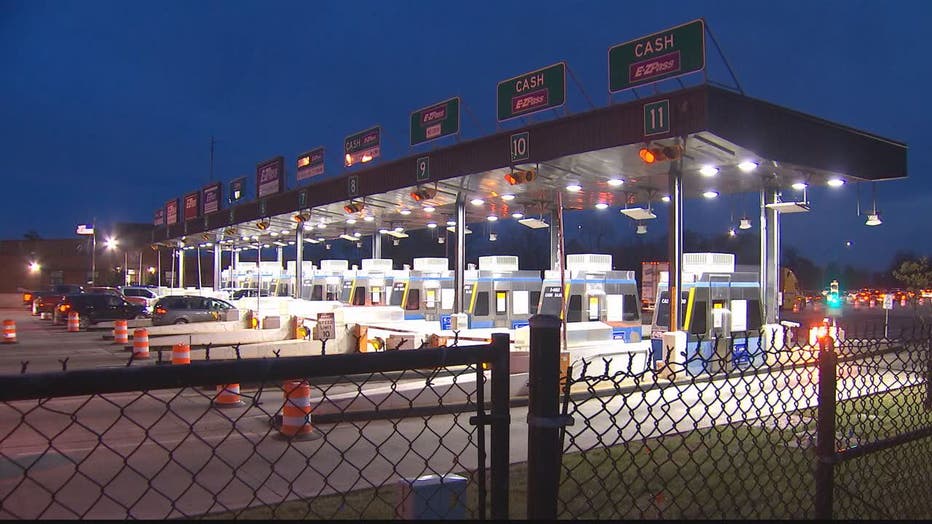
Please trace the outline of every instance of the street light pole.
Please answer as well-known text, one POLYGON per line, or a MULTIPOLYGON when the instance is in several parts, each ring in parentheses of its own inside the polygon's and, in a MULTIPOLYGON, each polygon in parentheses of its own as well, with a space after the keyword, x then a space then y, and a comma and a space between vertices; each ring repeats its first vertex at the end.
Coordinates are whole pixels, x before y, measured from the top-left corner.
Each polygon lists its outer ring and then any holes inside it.
POLYGON ((96 224, 92 222, 92 268, 90 281, 91 285, 95 285, 96 275, 96 224))

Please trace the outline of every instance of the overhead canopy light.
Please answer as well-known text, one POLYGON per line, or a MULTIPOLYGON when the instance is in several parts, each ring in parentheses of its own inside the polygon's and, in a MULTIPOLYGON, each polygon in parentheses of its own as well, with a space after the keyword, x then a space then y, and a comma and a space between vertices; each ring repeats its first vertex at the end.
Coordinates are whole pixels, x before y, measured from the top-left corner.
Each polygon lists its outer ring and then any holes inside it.
POLYGON ((529 218, 524 218, 517 221, 522 225, 534 229, 546 228, 550 226, 541 219, 531 217, 529 218))
POLYGON ((719 173, 719 169, 713 166, 708 165, 704 165, 699 169, 700 174, 706 177, 714 176, 719 173))
POLYGON ((624 181, 622 179, 616 178, 612 178, 607 181, 608 184, 613 187, 617 187, 623 185, 624 181))
POLYGON ((357 237, 350 235, 346 233, 340 234, 340 238, 343 239, 350 241, 354 241, 354 243, 357 239, 357 237))
POLYGON ((638 207, 633 208, 625 208, 620 210, 620 213, 625 215, 632 219, 639 220, 653 219, 657 216, 649 209, 638 207))
POLYGON ((843 186, 845 183, 844 179, 838 178, 832 178, 827 181, 827 185, 835 188, 843 186))
POLYGON ((385 233, 393 237, 398 239, 403 238, 407 238, 410 236, 402 231, 394 230, 390 230, 385 233))
POLYGON ((879 215, 877 212, 870 214, 869 213, 867 221, 864 223, 869 226, 876 226, 882 224, 881 218, 880 220, 879 215))
POLYGON ((758 166, 758 163, 751 161, 746 160, 738 164, 738 168, 744 173, 748 173, 755 170, 758 166))
POLYGON ((808 204, 804 202, 777 202, 775 203, 766 204, 766 208, 772 209, 780 213, 792 213, 807 212, 811 210, 808 204))
MULTIPOLYGON (((454 224, 454 226, 449 226, 448 225, 447 230, 455 233, 456 229, 454 224)), ((464 234, 470 234, 473 232, 467 227, 464 228, 464 234)))

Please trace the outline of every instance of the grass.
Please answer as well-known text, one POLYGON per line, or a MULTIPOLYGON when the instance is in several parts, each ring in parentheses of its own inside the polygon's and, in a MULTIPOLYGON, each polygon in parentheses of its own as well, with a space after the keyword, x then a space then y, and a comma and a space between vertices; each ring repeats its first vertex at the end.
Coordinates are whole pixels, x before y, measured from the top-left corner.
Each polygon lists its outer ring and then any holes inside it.
MULTIPOLYGON (((814 514, 814 454, 808 437, 815 435, 816 410, 812 408, 735 424, 719 426, 564 455, 558 507, 560 519, 653 519, 657 518, 778 519, 812 518, 814 514)), ((932 439, 925 439, 841 463, 836 466, 835 518, 930 518, 932 514, 930 451, 932 439)), ((904 419, 912 429, 932 426, 932 412, 922 410, 925 384, 838 403, 836 423, 838 444, 845 447, 852 431, 873 440, 904 432, 904 419)), ((393 519, 397 492, 393 484, 378 488, 211 515, 205 518, 276 519, 393 519)), ((509 487, 510 519, 526 518, 526 463, 511 465, 509 487)), ((466 518, 477 518, 478 492, 475 476, 467 472, 468 481, 466 518)))

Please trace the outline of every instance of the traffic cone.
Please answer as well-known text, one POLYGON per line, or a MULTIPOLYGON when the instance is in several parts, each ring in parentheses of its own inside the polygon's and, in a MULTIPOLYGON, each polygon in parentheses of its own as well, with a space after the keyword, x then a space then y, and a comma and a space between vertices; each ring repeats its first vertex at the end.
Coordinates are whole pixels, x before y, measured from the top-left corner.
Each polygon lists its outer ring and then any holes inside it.
POLYGON ((171 361, 172 365, 185 365, 190 364, 190 348, 189 344, 179 343, 173 346, 172 353, 172 359, 171 361))
POLYGON ((133 345, 133 359, 146 359, 150 358, 149 351, 149 342, 147 329, 143 328, 134 330, 133 345))
POLYGON ((67 332, 80 332, 80 320, 79 313, 75 311, 71 311, 68 315, 67 326, 67 332))
POLYGON ((113 334, 114 340, 114 344, 128 344, 128 324, 126 320, 116 320, 114 323, 113 334))
POLYGON ((16 335, 16 328, 15 321, 8 319, 3 321, 3 343, 8 344, 17 342, 16 335))
POLYGON ((282 408, 282 421, 279 430, 281 435, 288 438, 312 438, 313 428, 311 421, 311 412, 310 399, 311 387, 305 380, 290 380, 283 383, 284 399, 284 404, 282 408))
POLYGON ((213 407, 224 409, 222 408, 240 407, 246 404, 240 398, 240 385, 237 383, 233 384, 217 385, 217 395, 213 401, 213 407))

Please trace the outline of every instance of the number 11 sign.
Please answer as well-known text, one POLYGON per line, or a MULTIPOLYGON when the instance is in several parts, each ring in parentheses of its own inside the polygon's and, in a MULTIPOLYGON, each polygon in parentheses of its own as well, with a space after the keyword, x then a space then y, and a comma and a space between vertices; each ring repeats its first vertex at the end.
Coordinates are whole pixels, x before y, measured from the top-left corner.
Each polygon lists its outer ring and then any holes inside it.
POLYGON ((644 137, 668 133, 670 132, 670 108, 669 99, 666 99, 644 104, 644 137))

